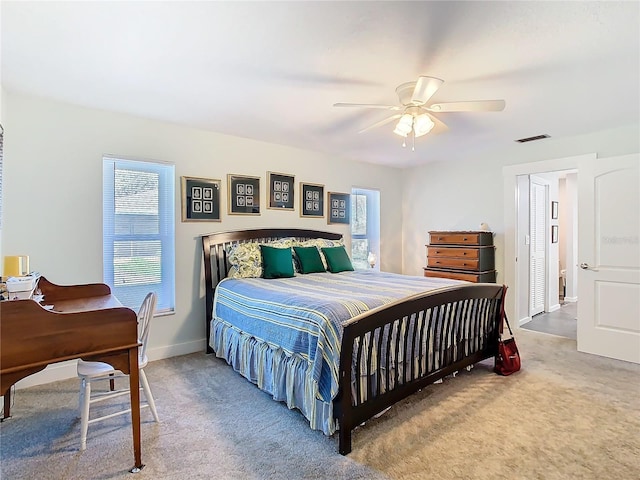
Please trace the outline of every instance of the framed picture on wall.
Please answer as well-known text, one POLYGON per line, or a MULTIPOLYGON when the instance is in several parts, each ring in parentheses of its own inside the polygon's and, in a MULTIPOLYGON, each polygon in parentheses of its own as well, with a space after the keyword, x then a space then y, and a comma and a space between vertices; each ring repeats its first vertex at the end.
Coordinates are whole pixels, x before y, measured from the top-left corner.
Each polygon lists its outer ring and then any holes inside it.
POLYGON ((324 185, 307 183, 300 182, 300 217, 316 218, 320 218, 324 217, 324 185))
POLYGON ((221 221, 221 195, 220 191, 221 187, 221 180, 182 176, 181 183, 182 222, 199 221, 213 221, 217 222, 221 221))
POLYGON ((269 187, 269 198, 267 208, 282 210, 294 210, 294 186, 295 176, 272 172, 267 172, 268 183, 269 187))
POLYGON ((231 215, 260 215, 260 177, 246 176, 242 175, 228 174, 228 213, 231 215))
POLYGON ((327 216, 328 224, 350 224, 350 194, 346 193, 328 192, 327 196, 328 200, 328 214, 327 216))

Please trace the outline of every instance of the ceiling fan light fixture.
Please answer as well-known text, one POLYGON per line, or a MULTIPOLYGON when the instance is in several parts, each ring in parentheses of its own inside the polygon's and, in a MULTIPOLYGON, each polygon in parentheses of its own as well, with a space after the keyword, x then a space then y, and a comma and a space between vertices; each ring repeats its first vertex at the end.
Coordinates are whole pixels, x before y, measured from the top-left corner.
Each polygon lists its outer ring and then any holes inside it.
POLYGON ((394 130, 395 134, 405 137, 410 133, 413 127, 413 123, 414 119, 411 114, 403 114, 399 120, 394 130))
POLYGON ((410 131, 400 130, 397 125, 396 127, 393 131, 393 133, 406 138, 407 136, 410 131))
POLYGON ((434 122, 431 120, 427 114, 421 114, 416 116, 413 123, 413 127, 416 137, 419 137, 429 133, 434 126, 434 122))

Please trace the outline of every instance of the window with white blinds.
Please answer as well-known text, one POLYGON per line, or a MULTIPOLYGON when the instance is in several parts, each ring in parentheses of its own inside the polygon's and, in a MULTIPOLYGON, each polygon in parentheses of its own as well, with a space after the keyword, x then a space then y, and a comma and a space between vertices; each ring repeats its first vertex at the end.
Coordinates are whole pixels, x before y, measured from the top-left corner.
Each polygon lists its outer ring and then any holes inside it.
POLYGON ((103 242, 104 282, 110 286, 113 293, 123 305, 137 310, 148 292, 153 291, 157 296, 156 313, 169 313, 175 310, 175 220, 174 201, 175 167, 171 164, 103 157, 103 242))
POLYGON ((354 268, 359 269, 366 269, 371 268, 368 261, 368 256, 371 251, 379 259, 380 229, 380 192, 376 190, 365 189, 361 188, 352 188, 351 197, 351 216, 350 220, 351 228, 351 257, 354 268))

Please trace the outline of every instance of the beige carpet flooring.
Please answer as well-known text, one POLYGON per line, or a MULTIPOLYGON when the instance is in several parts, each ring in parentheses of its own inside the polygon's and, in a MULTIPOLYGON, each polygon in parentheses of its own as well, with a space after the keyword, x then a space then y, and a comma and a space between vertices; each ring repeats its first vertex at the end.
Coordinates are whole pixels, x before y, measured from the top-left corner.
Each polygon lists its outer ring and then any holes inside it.
POLYGON ((162 422, 155 424, 148 410, 143 410, 142 455, 146 467, 138 474, 127 473, 133 465, 131 434, 127 418, 121 417, 90 426, 87 451, 78 452, 77 380, 68 380, 17 391, 11 418, 0 425, 0 478, 5 479, 336 479, 559 479, 640 479, 640 366, 575 352, 575 341, 519 329, 517 337, 523 361, 523 371, 506 378, 491 373, 492 362, 485 362, 420 392, 354 431, 353 452, 346 457, 337 454, 337 440, 310 429, 302 415, 275 401, 234 372, 221 360, 199 353, 150 363, 146 370, 155 396, 162 422))

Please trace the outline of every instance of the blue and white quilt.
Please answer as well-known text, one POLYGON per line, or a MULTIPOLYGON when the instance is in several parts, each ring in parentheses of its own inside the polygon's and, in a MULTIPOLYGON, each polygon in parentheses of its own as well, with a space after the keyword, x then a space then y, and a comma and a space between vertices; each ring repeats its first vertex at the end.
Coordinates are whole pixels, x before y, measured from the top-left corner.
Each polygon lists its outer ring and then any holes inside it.
MULTIPOLYGON (((222 353, 221 331, 228 330, 251 336, 257 343, 282 352, 289 358, 306 363, 306 391, 312 383, 312 392, 318 400, 324 403, 330 403, 338 393, 338 374, 343 323, 360 314, 402 298, 422 292, 464 283, 456 280, 421 277, 369 271, 356 271, 337 273, 319 273, 300 275, 291 278, 266 280, 261 278, 225 279, 218 284, 215 297, 211 344, 218 356, 226 356, 222 353)), ((245 352, 241 356, 248 358, 249 353, 245 352)))

